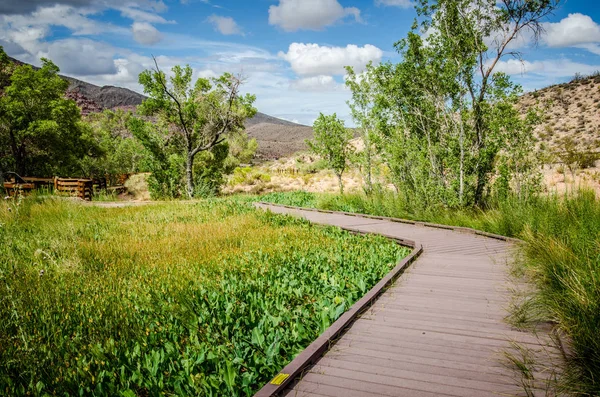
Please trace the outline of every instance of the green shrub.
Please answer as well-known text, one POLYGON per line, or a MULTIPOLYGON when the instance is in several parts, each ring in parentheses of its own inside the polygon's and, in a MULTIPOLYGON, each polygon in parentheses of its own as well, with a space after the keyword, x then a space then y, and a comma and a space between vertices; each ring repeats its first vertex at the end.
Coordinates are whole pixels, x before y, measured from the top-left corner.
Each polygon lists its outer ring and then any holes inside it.
POLYGON ((234 171, 232 176, 229 182, 231 186, 244 184, 247 185, 252 185, 257 184, 263 182, 263 183, 272 181, 270 175, 261 172, 251 167, 237 167, 234 171))

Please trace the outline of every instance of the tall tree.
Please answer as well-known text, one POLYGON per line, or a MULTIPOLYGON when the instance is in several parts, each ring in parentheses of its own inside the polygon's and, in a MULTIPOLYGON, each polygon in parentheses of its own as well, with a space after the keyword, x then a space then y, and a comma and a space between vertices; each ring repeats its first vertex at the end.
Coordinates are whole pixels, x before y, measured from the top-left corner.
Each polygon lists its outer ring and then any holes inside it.
POLYGON ((364 147, 358 154, 359 164, 363 172, 363 176, 365 181, 365 189, 368 195, 372 192, 373 188, 372 176, 373 162, 375 154, 375 141, 377 137, 377 122, 375 104, 375 98, 376 94, 374 80, 375 76, 373 68, 370 62, 363 73, 357 74, 352 67, 346 67, 347 72, 346 85, 352 92, 352 99, 347 102, 350 108, 353 120, 355 121, 359 135, 362 139, 364 147))
POLYGON ((418 200, 425 207, 436 203, 449 206, 483 205, 501 152, 514 149, 512 135, 518 135, 536 121, 536 117, 526 117, 526 123, 511 124, 517 112, 513 105, 521 89, 496 69, 503 56, 520 56, 509 48, 514 41, 529 34, 536 40, 542 29, 541 21, 557 7, 559 0, 420 0, 417 9, 421 23, 416 22, 406 38, 395 44, 402 57, 402 62, 395 64, 387 63, 367 69, 367 73, 373 73, 374 96, 372 108, 376 115, 381 148, 395 180, 409 200, 418 200))
POLYGON ((184 67, 176 66, 172 68, 172 75, 169 79, 161 70, 155 60, 156 69, 143 71, 138 79, 148 97, 139 108, 141 114, 155 115, 178 136, 178 143, 185 158, 185 174, 187 195, 191 198, 194 193, 194 161, 197 154, 203 151, 207 151, 225 141, 227 133, 244 129, 244 120, 254 115, 257 111, 252 105, 256 97, 249 94, 243 96, 238 92, 242 83, 241 78, 228 73, 211 80, 200 78, 192 85, 192 70, 188 65, 184 67))
POLYGON ((328 167, 337 175, 341 195, 343 193, 343 181, 342 176, 347 167, 350 154, 351 154, 353 149, 350 142, 353 137, 352 130, 345 128, 343 120, 338 119, 335 113, 328 116, 321 113, 315 121, 313 126, 314 134, 314 140, 306 142, 312 152, 322 157, 327 163, 328 167))
MULTIPOLYGON (((81 115, 76 103, 64 96, 69 84, 58 75, 59 69, 50 60, 42 59, 42 67, 36 71, 28 65, 14 67, 10 76, 9 83, 0 97, 0 140, 8 149, 0 160, 5 171, 13 170, 22 175, 34 175, 75 174, 79 172, 77 161, 86 155, 99 155, 99 149, 90 138, 90 128, 81 121, 81 115)), ((0 69, 5 69, 4 53, 0 48, 0 69)))
POLYGON ((542 21, 558 7, 561 0, 420 0, 421 6, 418 10, 419 14, 426 18, 422 26, 432 32, 434 47, 439 50, 458 66, 456 82, 468 90, 468 100, 472 113, 474 132, 473 148, 476 155, 474 167, 476 176, 475 203, 481 204, 486 186, 489 181, 496 156, 499 150, 491 125, 494 121, 490 105, 497 99, 497 89, 511 90, 508 85, 497 84, 494 77, 497 65, 504 56, 520 57, 519 53, 512 50, 510 44, 529 33, 536 42, 543 31, 542 21))

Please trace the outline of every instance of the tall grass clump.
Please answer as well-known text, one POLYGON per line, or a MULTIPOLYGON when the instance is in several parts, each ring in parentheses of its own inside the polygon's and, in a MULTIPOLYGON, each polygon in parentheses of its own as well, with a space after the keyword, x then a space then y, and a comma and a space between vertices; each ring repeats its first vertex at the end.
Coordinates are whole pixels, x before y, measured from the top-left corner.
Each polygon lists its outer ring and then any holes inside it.
MULTIPOLYGON (((377 192, 369 196, 358 194, 334 195, 330 194, 290 193, 262 196, 261 200, 293 205, 302 204, 318 208, 396 217, 473 228, 524 240, 523 248, 525 255, 522 269, 538 287, 531 310, 541 311, 544 320, 554 324, 561 335, 565 335, 566 353, 566 364, 559 386, 564 392, 579 395, 600 395, 600 204, 593 191, 582 190, 566 196, 538 196, 525 201, 510 197, 495 200, 485 209, 447 210, 440 208, 431 209, 415 208, 400 196, 390 192, 377 192)), ((530 317, 540 318, 538 311, 530 317)))
POLYGON ((382 238, 355 236, 333 228, 316 227, 300 220, 256 211, 241 202, 214 199, 193 203, 174 202, 127 208, 99 208, 53 199, 36 198, 0 203, 0 395, 69 395, 124 396, 176 395, 237 396, 252 395, 378 281, 408 251, 382 238))

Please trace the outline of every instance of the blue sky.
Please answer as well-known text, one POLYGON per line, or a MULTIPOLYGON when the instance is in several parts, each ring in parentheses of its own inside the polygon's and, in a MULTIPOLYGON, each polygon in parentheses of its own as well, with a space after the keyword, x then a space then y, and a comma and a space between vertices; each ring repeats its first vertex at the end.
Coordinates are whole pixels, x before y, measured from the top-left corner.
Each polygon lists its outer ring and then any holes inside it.
MULTIPOLYGON (((197 77, 214 77, 226 71, 243 74, 246 79, 244 90, 256 94, 258 111, 306 124, 312 124, 319 112, 336 112, 352 125, 346 103, 350 93, 343 87, 344 65, 351 65, 360 70, 369 61, 399 61, 392 44, 406 35, 416 15, 410 0, 85 0, 0 0, 0 43, 9 55, 37 65, 41 57, 52 58, 64 74, 97 84, 121 86, 140 91, 136 76, 143 70, 152 67, 151 55, 156 56, 161 67, 166 70, 177 64, 191 64, 197 77)), ((567 0, 545 23, 546 32, 537 47, 533 47, 524 40, 517 45, 524 62, 504 58, 497 68, 508 73, 528 91, 571 79, 576 73, 589 74, 600 69, 600 2, 593 0, 567 0)))

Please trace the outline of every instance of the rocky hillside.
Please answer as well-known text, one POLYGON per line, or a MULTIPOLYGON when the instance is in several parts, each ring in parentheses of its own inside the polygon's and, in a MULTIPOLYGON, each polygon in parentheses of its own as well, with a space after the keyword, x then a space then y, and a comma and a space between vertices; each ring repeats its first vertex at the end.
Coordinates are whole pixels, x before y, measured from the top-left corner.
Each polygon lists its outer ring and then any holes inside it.
MULTIPOLYGON (((246 128, 246 130, 249 136, 256 139, 259 145, 257 156, 257 160, 270 160, 277 159, 288 156, 299 151, 306 150, 305 140, 313 137, 313 131, 311 127, 291 123, 289 124, 284 124, 269 122, 262 122, 254 124, 251 118, 246 128)), ((263 114, 257 114, 258 117, 263 114)))
POLYGON ((102 86, 102 87, 69 77, 63 76, 70 83, 68 88, 69 92, 74 92, 80 94, 81 97, 97 104, 100 109, 111 109, 117 107, 126 107, 139 105, 146 97, 143 95, 128 89, 114 86, 102 86))
POLYGON ((590 76, 577 78, 570 82, 552 86, 523 95, 520 101, 520 105, 523 112, 531 106, 538 106, 545 109, 546 116, 544 122, 535 130, 540 142, 541 149, 553 150, 560 149, 563 144, 564 138, 568 137, 573 140, 580 150, 597 151, 600 147, 600 73, 590 76))

